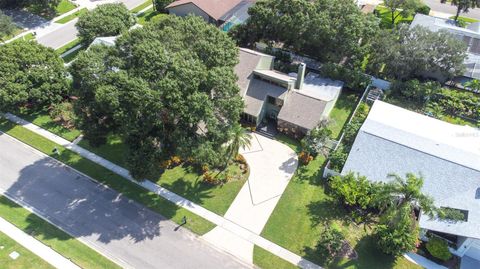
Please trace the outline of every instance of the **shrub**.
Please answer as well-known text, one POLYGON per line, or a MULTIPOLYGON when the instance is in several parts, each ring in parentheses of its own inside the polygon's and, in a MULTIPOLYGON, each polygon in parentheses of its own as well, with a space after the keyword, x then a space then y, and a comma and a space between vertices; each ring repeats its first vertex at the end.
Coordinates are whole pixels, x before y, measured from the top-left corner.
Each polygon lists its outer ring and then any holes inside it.
POLYGON ((75 116, 73 109, 73 105, 69 102, 64 102, 57 104, 53 105, 50 111, 49 112, 50 116, 54 121, 58 122, 62 125, 67 128, 72 128, 74 124, 75 116))
POLYGON ((173 162, 169 159, 170 160, 165 160, 160 163, 160 167, 163 169, 167 169, 171 167, 172 163, 173 162))
POLYGON ((448 245, 446 241, 440 238, 436 237, 431 237, 433 238, 430 238, 426 245, 426 247, 428 251, 432 256, 441 260, 445 261, 449 260, 452 256, 448 248, 448 245))
POLYGON ((336 80, 340 80, 345 82, 345 86, 351 89, 356 91, 363 92, 368 85, 371 81, 371 78, 363 73, 361 70, 353 70, 338 64, 331 63, 327 63, 322 66, 320 71, 323 76, 336 80))
POLYGON ((431 8, 429 6, 425 5, 422 5, 424 6, 419 6, 421 7, 417 8, 416 13, 425 14, 425 15, 429 15, 431 8))
POLYGON ((452 208, 441 208, 438 213, 439 213, 439 218, 441 219, 453 221, 464 221, 465 219, 465 215, 461 210, 452 208))
POLYGON ((374 207, 376 190, 376 185, 363 176, 351 172, 344 176, 335 176, 330 178, 329 185, 332 191, 334 196, 341 200, 346 206, 353 207, 359 207, 363 209, 374 207))
POLYGON ((174 166, 176 166, 180 165, 182 161, 180 157, 178 156, 173 156, 169 159, 171 160, 171 164, 174 166))
POLYGON ((330 226, 325 228, 324 232, 320 235, 320 239, 317 245, 317 250, 318 248, 319 253, 327 263, 331 262, 340 252, 344 243, 345 238, 342 232, 338 226, 334 224, 330 226))
POLYGON ((348 156, 348 153, 344 152, 343 149, 339 148, 331 154, 329 156, 330 163, 330 167, 329 168, 335 171, 340 172, 341 172, 346 161, 348 156))
POLYGON ((239 154, 237 154, 235 159, 238 163, 243 164, 247 164, 246 160, 243 155, 239 154))
POLYGON ((302 164, 306 165, 312 161, 313 160, 313 156, 312 156, 308 153, 304 151, 303 151, 299 154, 299 158, 302 164))
POLYGON ((432 81, 428 81, 423 83, 415 79, 406 82, 396 81, 392 84, 392 91, 398 93, 403 96, 412 100, 414 100, 420 103, 425 103, 430 97, 434 93, 440 91, 441 85, 437 82, 432 81))

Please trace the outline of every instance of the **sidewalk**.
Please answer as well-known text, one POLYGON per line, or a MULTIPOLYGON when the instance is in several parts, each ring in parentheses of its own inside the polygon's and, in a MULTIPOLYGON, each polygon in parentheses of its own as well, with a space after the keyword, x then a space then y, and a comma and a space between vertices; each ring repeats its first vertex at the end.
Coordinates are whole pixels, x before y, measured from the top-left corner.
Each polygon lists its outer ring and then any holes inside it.
POLYGON ((24 247, 32 252, 56 268, 67 269, 80 269, 80 267, 76 265, 72 262, 58 253, 53 250, 49 247, 43 244, 31 236, 27 234, 10 223, 0 217, 0 231, 2 232, 20 244, 24 247))
MULTIPOLYGON (((87 150, 41 128, 10 113, 8 113, 3 116, 13 122, 20 125, 29 130, 82 156, 102 166, 136 184, 141 186, 146 189, 159 195, 173 203, 188 210, 197 215, 202 217, 211 222, 228 232, 234 237, 238 237, 252 244, 256 245, 289 262, 302 268, 323 268, 282 247, 237 224, 202 207, 148 180, 141 182, 134 180, 126 169, 115 164, 87 150)), ((242 259, 242 256, 238 255, 235 251, 228 251, 233 255, 242 259)), ((223 249, 223 246, 216 246, 218 247, 223 249)))

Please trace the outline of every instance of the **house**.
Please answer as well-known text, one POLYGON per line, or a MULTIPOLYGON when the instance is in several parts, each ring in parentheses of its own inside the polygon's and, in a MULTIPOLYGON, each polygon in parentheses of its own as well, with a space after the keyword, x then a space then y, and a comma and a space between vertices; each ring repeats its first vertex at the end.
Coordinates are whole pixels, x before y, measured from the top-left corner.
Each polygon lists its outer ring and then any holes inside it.
POLYGON ((423 231, 428 231, 448 239, 452 242, 451 252, 461 257, 465 260, 477 265, 471 268, 480 268, 480 130, 472 127, 451 124, 380 101, 375 101, 366 120, 358 133, 341 174, 356 172, 374 181, 388 182, 387 174, 393 173, 403 176, 409 172, 422 175, 424 179, 423 192, 433 198, 436 206, 442 208, 450 208, 463 214, 464 219, 459 221, 443 220, 436 217, 432 218, 420 213, 419 224, 423 231))
POLYGON ((273 69, 275 57, 248 49, 240 48, 240 58, 235 70, 238 77, 238 85, 245 104, 244 112, 242 116, 243 121, 261 127, 273 124, 279 130, 294 136, 301 137, 319 124, 321 120, 328 116, 340 94, 343 87, 343 82, 331 80, 312 73, 307 73, 306 64, 299 64, 298 74, 286 74, 273 69))
MULTIPOLYGON (((466 69, 462 77, 455 79, 459 82, 464 82, 473 79, 480 79, 480 22, 473 23, 469 24, 466 28, 458 27, 453 20, 439 18, 422 14, 416 14, 414 19, 409 27, 422 26, 434 32, 442 30, 449 32, 466 43, 468 47, 467 50, 467 57, 464 62, 466 69)), ((446 78, 439 77, 434 77, 442 81, 446 78)))
POLYGON ((166 10, 171 14, 174 14, 178 16, 186 16, 191 14, 202 17, 206 21, 222 27, 226 32, 234 25, 243 23, 249 16, 248 13, 248 8, 254 4, 256 0, 177 0, 166 6, 166 10))

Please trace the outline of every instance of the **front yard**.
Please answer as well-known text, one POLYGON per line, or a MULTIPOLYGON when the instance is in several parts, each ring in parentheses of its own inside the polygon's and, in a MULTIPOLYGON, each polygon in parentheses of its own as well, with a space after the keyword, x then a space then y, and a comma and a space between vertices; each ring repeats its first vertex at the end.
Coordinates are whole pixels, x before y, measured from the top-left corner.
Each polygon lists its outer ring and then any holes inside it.
POLYGON ((68 0, 61 0, 58 5, 54 7, 50 6, 45 7, 44 5, 32 3, 26 7, 26 10, 32 13, 40 16, 46 18, 44 19, 50 20, 57 16, 59 16, 68 12, 76 8, 76 5, 68 0))
MULTIPOLYGON (((391 11, 387 7, 379 5, 377 7, 375 12, 380 19, 381 20, 380 25, 382 28, 386 28, 388 29, 392 28, 392 24, 391 11)), ((413 20, 414 16, 403 17, 402 15, 397 15, 400 13, 397 11, 395 11, 394 16, 398 16, 395 21, 395 25, 399 24, 400 23, 405 23, 410 24, 413 20)))
POLYGON ((0 263, 4 269, 27 268, 31 268, 34 263, 36 268, 41 269, 51 268, 55 268, 50 265, 39 257, 34 254, 12 239, 5 234, 0 231, 0 263), (19 253, 19 257, 13 260, 9 255, 15 251, 15 252, 19 253))
MULTIPOLYGON (((336 224, 340 227, 349 243, 358 255, 358 259, 336 258, 327 268, 363 268, 367 269, 384 268, 394 268, 398 269, 411 268, 419 268, 402 257, 396 259, 381 252, 376 246, 374 240, 370 234, 370 227, 358 226, 354 224, 341 204, 331 197, 326 189, 326 182, 322 179, 323 169, 326 159, 320 155, 307 165, 300 166, 295 175, 290 182, 261 234, 265 238, 307 259, 325 267, 325 263, 317 249, 318 240, 325 227, 336 224)), ((358 95, 345 92, 337 103, 331 114, 332 119, 337 123, 331 127, 336 138, 340 135, 341 130, 353 111, 358 100, 358 95)), ((292 268, 290 264, 270 254, 259 248, 254 249, 254 263, 264 268, 292 268)), ((299 152, 300 146, 297 142, 280 137, 280 140, 299 152)))

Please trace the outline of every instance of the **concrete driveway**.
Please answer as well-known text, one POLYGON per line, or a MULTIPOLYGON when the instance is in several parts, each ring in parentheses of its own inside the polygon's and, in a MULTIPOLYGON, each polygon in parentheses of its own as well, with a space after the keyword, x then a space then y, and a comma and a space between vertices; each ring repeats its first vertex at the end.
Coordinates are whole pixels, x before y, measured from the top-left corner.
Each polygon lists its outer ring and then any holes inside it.
MULTIPOLYGON (((248 162, 250 170, 250 174, 248 179, 229 208, 224 217, 258 235, 261 233, 270 216, 293 175, 298 165, 297 154, 290 148, 284 144, 261 135, 253 134, 252 145, 249 149, 241 149, 240 152, 248 162)), ((220 227, 216 227, 211 231, 204 235, 204 239, 222 248, 230 253, 235 253, 240 257, 247 262, 253 262, 253 244, 227 231, 220 227)))
POLYGON ((244 264, 240 263, 231 256, 217 250, 190 232, 177 226, 172 222, 114 191, 98 184, 49 157, 0 132, 0 192, 6 192, 17 200, 24 202, 57 225, 75 237, 80 239, 121 265, 126 268, 245 268, 244 264))

